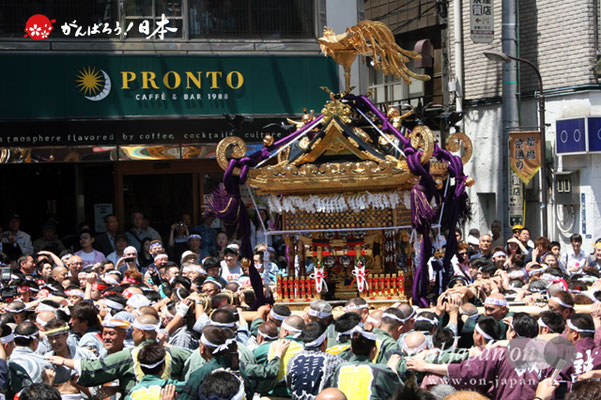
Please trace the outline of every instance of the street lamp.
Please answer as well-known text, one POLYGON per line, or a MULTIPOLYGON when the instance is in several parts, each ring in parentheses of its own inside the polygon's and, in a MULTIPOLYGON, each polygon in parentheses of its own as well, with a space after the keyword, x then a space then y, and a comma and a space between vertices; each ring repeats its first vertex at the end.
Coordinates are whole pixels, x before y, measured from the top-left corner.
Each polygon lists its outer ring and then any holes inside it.
POLYGON ((547 212, 546 208, 547 204, 547 194, 548 190, 547 177, 547 169, 545 163, 546 159, 545 120, 545 102, 543 92, 543 83, 541 75, 536 65, 527 59, 511 56, 500 51, 488 50, 483 52, 485 57, 492 61, 506 63, 513 60, 525 63, 532 67, 537 75, 539 86, 539 126, 541 138, 540 139, 541 165, 540 169, 541 173, 541 186, 542 194, 541 198, 542 220, 542 236, 547 237, 547 212))

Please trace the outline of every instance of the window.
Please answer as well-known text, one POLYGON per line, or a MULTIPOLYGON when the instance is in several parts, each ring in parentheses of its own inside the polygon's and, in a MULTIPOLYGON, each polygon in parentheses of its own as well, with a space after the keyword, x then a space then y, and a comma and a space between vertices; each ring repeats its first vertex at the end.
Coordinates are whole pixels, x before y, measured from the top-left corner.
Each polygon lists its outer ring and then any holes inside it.
MULTIPOLYGON (((164 39, 183 39, 245 38, 266 39, 299 39, 316 37, 315 18, 315 0, 66 0, 48 1, 39 3, 26 1, 0 0, 0 37, 23 38, 27 20, 33 15, 42 14, 56 21, 50 39, 78 38, 93 39, 142 39, 154 32, 163 13, 169 21, 166 27, 178 29, 174 32, 164 31, 164 39), (148 24, 146 33, 140 31, 141 23, 148 24)), ((160 39, 154 35, 153 40, 160 39)))
POLYGON ((133 27, 128 33, 128 37, 143 38, 147 37, 156 29, 158 21, 161 21, 163 13, 169 22, 165 27, 178 29, 175 31, 168 31, 164 33, 164 38, 183 38, 183 29, 182 0, 124 0, 124 6, 125 28, 133 27), (148 23, 147 33, 140 32, 140 24, 148 23))
MULTIPOLYGON (((114 26, 117 16, 117 2, 113 0, 72 0, 37 2, 5 0, 0 0, 0 37, 23 38, 25 26, 29 18, 36 14, 43 14, 51 20, 57 20, 53 25, 53 31, 50 38, 65 38, 66 36, 62 33, 61 26, 66 23, 73 23, 86 28, 95 24, 102 24, 107 23, 114 26)), ((94 35, 95 38, 108 38, 108 34, 100 29, 100 33, 94 35)), ((73 28, 73 37, 76 32, 73 28)))
POLYGON ((315 38, 313 0, 190 0, 189 23, 190 38, 242 37, 265 38, 315 38))
MULTIPOLYGON (((393 105, 403 103, 407 103, 416 107, 420 99, 424 94, 424 84, 422 81, 411 79, 411 84, 408 86, 402 78, 396 78, 392 75, 384 76, 381 71, 376 71, 373 67, 369 67, 369 89, 374 91, 372 98, 376 104, 382 104, 393 105)), ((408 68, 417 73, 423 73, 421 69, 417 69, 413 67, 413 61, 407 64, 408 68)))

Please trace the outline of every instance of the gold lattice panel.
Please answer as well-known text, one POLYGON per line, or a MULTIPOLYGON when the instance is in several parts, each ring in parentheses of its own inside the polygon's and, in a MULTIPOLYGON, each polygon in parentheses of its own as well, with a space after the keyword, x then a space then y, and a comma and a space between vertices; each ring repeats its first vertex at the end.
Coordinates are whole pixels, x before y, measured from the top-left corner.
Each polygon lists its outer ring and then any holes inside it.
POLYGON ((398 207, 394 210, 395 218, 395 225, 398 226, 410 226, 411 224, 411 212, 410 210, 405 208, 406 207, 398 207))
POLYGON ((370 209, 359 212, 310 213, 308 212, 284 213, 283 224, 284 222, 284 230, 321 229, 370 228, 400 226, 411 224, 411 216, 410 211, 401 206, 396 209, 370 209))

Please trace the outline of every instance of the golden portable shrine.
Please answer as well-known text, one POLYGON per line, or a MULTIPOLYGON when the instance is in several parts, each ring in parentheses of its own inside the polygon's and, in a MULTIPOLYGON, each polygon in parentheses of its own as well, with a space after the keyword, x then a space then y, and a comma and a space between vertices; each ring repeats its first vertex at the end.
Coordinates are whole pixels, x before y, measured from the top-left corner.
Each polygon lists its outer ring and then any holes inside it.
MULTIPOLYGON (((411 77, 425 81, 429 77, 412 73, 404 64, 410 58, 419 58, 418 54, 400 49, 386 26, 378 22, 363 21, 340 36, 329 30, 319 39, 323 51, 345 67, 347 88, 343 93, 333 93, 324 87, 330 98, 318 116, 306 112, 301 121, 288 121, 296 125, 297 131, 275 143, 272 137, 265 137, 263 150, 246 156, 246 145, 241 138, 234 136, 222 140, 217 147, 217 161, 226 172, 224 182, 229 197, 213 200, 212 208, 233 215, 232 197, 239 184, 245 183, 266 198, 271 211, 282 215, 282 231, 268 233, 283 235, 287 246, 288 276, 279 276, 277 283, 277 301, 295 303, 317 299, 342 300, 360 296, 370 300, 400 301, 411 297, 416 260, 413 247, 416 225, 412 212, 417 206, 434 211, 430 220, 438 220, 420 232, 424 236, 434 236, 433 227, 439 230, 444 210, 442 192, 446 197, 449 186, 449 169, 467 162, 471 156, 471 142, 465 134, 457 132, 448 137, 445 151, 439 148, 430 129, 417 121, 409 128, 404 126, 412 111, 401 114, 398 107, 390 107, 385 114, 365 96, 351 95, 349 68, 357 54, 372 55, 376 67, 407 80, 411 77), (422 194, 429 181, 441 200, 438 205, 422 194), (449 151, 460 152, 462 143, 464 156, 452 165, 449 151)), ((462 177, 462 171, 452 171, 456 182, 469 183, 470 178, 462 177)))

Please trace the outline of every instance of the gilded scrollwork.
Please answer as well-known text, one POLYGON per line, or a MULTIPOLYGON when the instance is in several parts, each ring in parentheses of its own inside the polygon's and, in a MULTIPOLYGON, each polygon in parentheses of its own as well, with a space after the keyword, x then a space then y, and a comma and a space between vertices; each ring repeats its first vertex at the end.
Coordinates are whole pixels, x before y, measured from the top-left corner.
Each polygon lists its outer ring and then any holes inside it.
POLYGON ((412 147, 423 152, 420 158, 420 163, 425 164, 429 162, 432 156, 434 149, 434 138, 432 133, 427 126, 419 125, 414 128, 409 134, 409 139, 410 137, 412 147))
MULTIPOLYGON (((227 169, 229 165, 229 161, 227 157, 227 152, 231 146, 231 157, 237 159, 241 158, 245 155, 247 150, 246 145, 243 139, 239 137, 235 136, 230 136, 220 141, 216 149, 216 158, 219 165, 223 170, 227 169)), ((240 169, 236 167, 233 171, 233 175, 240 175, 240 169)))
POLYGON ((448 151, 455 152, 459 152, 462 143, 465 153, 461 158, 464 165, 471 159, 473 151, 473 146, 471 141, 467 135, 463 132, 456 132, 448 137, 445 143, 445 147, 448 151))
POLYGON ((279 164, 281 164, 287 162, 289 158, 290 154, 290 147, 286 147, 285 149, 278 153, 277 157, 278 163, 279 164))

